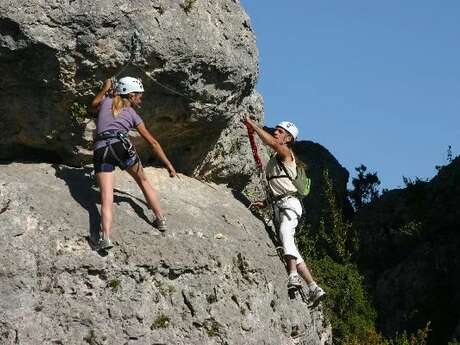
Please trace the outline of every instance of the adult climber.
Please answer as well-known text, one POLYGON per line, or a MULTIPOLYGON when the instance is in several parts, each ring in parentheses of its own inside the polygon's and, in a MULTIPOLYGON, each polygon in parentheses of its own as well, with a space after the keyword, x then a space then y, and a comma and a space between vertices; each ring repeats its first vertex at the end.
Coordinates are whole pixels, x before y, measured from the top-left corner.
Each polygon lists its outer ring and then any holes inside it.
POLYGON ((302 213, 301 201, 296 197, 297 189, 293 182, 297 173, 295 157, 292 150, 295 141, 298 135, 298 129, 293 123, 285 121, 278 124, 272 134, 266 131, 250 118, 246 117, 244 121, 245 125, 259 136, 263 143, 273 150, 274 154, 266 164, 265 171, 268 187, 268 198, 262 201, 258 201, 252 204, 260 208, 268 206, 269 200, 273 209, 274 223, 277 227, 279 237, 283 247, 286 264, 289 275, 287 285, 288 289, 298 288, 302 286, 299 274, 307 284, 309 291, 309 298, 313 304, 317 304, 326 293, 316 284, 298 249, 294 240, 295 231, 302 213))

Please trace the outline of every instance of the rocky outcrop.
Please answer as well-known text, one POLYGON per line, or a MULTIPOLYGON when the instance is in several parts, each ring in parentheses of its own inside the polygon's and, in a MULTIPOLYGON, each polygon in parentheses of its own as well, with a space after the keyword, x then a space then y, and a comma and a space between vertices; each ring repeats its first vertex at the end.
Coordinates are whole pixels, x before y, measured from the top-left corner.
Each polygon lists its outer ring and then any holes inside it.
MULTIPOLYGON (((261 184, 253 156, 252 149, 249 143, 248 133, 246 128, 241 121, 242 117, 234 117, 230 122, 228 127, 223 131, 218 139, 217 143, 197 167, 192 175, 204 177, 204 179, 213 181, 217 183, 225 183, 230 187, 240 191, 247 187, 254 188, 254 184, 261 184)), ((262 100, 260 95, 254 95, 246 100, 248 102, 243 102, 243 106, 248 108, 247 114, 263 114, 262 100), (257 108, 253 105, 259 105, 257 108)), ((269 158, 267 149, 260 140, 257 135, 254 135, 259 154, 266 162, 269 158)))
POLYGON ((460 256, 458 250, 460 243, 460 211, 458 207, 460 200, 460 156, 442 169, 431 181, 409 181, 405 189, 389 191, 376 201, 360 210, 353 224, 359 236, 360 246, 359 262, 374 293, 374 297, 379 313, 379 325, 386 335, 392 335, 397 331, 407 330, 412 331, 424 327, 430 320, 430 344, 447 344, 457 333, 460 299, 460 256))
POLYGON ((331 344, 330 329, 320 309, 310 309, 301 300, 289 300, 286 289, 286 271, 264 226, 223 186, 202 182, 182 176, 171 179, 163 169, 146 168, 147 176, 158 189, 162 205, 166 211, 170 230, 162 235, 151 224, 151 215, 137 186, 126 173, 116 172, 114 233, 113 238, 116 245, 107 255, 93 251, 87 240, 91 232, 98 231, 99 217, 98 194, 90 168, 73 168, 62 165, 12 163, 0 166, 0 282, 0 344, 219 344, 331 344))
MULTIPOLYGON (((223 164, 210 171, 209 157, 213 155, 210 148, 226 144, 218 138, 234 136, 227 129, 234 119, 245 112, 261 118, 262 103, 254 88, 258 75, 258 55, 249 18, 236 0, 203 1, 187 0, 167 1, 163 0, 119 2, 106 0, 94 2, 78 1, 9 1, 0 2, 0 72, 2 76, 0 99, 0 159, 16 159, 27 156, 39 157, 40 161, 62 161, 80 166, 89 161, 91 155, 93 122, 86 106, 102 80, 110 76, 131 75, 142 78, 146 91, 141 113, 147 126, 160 141, 179 170, 188 173, 195 172, 223 176, 235 167, 223 164)), ((145 162, 152 157, 144 142, 135 140, 145 162)))

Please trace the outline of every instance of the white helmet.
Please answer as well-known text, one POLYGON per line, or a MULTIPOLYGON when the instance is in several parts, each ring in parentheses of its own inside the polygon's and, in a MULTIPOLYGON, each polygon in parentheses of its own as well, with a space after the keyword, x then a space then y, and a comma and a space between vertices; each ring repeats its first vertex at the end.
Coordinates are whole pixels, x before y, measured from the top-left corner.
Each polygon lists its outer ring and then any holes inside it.
POLYGON ((131 77, 123 77, 117 82, 116 87, 116 93, 122 95, 128 94, 132 92, 144 92, 144 89, 141 81, 138 79, 131 77))
POLYGON ((292 135, 294 140, 296 140, 297 137, 299 132, 297 127, 291 122, 283 121, 276 126, 282 128, 285 130, 290 134, 292 135))

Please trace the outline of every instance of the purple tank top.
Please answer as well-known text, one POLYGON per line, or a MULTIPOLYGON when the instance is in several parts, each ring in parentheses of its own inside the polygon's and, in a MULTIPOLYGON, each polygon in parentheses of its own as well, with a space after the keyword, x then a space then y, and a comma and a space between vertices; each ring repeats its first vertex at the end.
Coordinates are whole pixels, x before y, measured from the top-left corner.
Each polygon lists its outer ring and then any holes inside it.
MULTIPOLYGON (((99 107, 98 115, 96 123, 96 135, 102 132, 109 130, 114 130, 119 131, 126 133, 133 128, 137 127, 141 123, 144 121, 141 118, 132 107, 124 107, 116 117, 113 117, 112 112, 112 98, 106 96, 102 101, 99 107)), ((97 149, 106 145, 106 140, 102 141, 96 141, 94 145, 94 149, 97 149)), ((112 143, 118 141, 117 139, 111 139, 110 142, 112 143)))

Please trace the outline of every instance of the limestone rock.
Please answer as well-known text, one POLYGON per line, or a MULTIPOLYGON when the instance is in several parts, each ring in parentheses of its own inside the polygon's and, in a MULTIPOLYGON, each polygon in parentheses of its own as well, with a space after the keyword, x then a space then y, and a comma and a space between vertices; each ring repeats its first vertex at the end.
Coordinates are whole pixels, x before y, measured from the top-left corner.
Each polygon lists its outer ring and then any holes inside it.
MULTIPOLYGON (((146 92, 140 112, 147 126, 160 141, 179 170, 189 174, 204 165, 203 161, 233 118, 248 110, 247 103, 256 110, 261 107, 260 98, 253 93, 258 74, 258 54, 249 18, 236 0, 203 1, 187 0, 168 1, 164 0, 119 2, 108 0, 94 2, 82 1, 5 0, 0 3, 0 71, 2 78, 0 101, 0 159, 17 159, 26 156, 38 157, 42 161, 64 161, 80 167, 90 160, 94 125, 86 106, 98 88, 100 81, 111 76, 131 75, 142 78, 146 92)), ((151 159, 151 151, 140 140, 137 147, 145 160, 151 159)))
POLYGON ((0 301, 0 343, 5 344, 185 344, 331 344, 331 331, 320 308, 311 310, 300 300, 289 300, 286 289, 286 271, 264 226, 225 187, 185 177, 170 179, 164 169, 146 168, 146 175, 157 189, 168 220, 169 231, 162 235, 151 224, 152 217, 137 186, 126 173, 115 172, 114 239, 115 246, 107 256, 92 250, 88 242, 89 233, 98 231, 99 221, 98 194, 90 168, 73 168, 62 165, 12 163, 0 166, 0 301))
MULTIPOLYGON (((241 121, 246 114, 263 114, 263 103, 262 98, 259 94, 255 94, 250 97, 247 97, 242 104, 242 108, 246 110, 237 117, 234 117, 230 122, 227 128, 221 132, 216 144, 208 153, 201 163, 194 171, 194 176, 201 176, 206 179, 219 183, 224 183, 238 191, 244 191, 245 188, 256 188, 255 183, 260 185, 259 174, 253 156, 252 149, 249 142, 247 130, 241 121)), ((254 136, 259 154, 264 161, 268 160, 268 151, 256 134, 254 136)))

